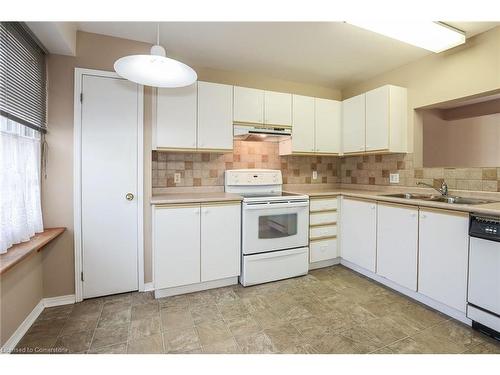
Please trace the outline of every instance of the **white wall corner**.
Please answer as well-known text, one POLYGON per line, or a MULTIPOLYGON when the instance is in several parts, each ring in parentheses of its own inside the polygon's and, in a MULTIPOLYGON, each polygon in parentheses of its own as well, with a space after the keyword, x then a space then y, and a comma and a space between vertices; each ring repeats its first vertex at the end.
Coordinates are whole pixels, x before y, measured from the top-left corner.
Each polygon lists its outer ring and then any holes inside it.
POLYGON ((72 56, 76 56, 76 45, 77 23, 73 22, 26 22, 26 24, 33 33, 44 46, 51 54, 56 54, 72 56))

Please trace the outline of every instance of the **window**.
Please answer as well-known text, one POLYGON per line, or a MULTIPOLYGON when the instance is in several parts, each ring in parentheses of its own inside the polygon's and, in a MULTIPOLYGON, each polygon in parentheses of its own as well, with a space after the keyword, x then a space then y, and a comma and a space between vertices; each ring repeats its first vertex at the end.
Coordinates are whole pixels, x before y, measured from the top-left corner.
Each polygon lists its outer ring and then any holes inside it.
POLYGON ((27 30, 22 24, 14 22, 0 22, 0 253, 4 253, 14 244, 29 240, 35 233, 43 231, 40 195, 41 138, 46 129, 46 80, 44 52, 27 30))

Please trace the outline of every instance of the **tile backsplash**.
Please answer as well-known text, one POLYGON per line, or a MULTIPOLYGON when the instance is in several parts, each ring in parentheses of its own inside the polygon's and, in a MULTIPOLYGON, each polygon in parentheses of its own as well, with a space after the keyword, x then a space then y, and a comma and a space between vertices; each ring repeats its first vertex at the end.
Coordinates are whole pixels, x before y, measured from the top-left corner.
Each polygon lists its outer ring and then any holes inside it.
POLYGON ((440 186, 443 179, 446 181, 450 189, 481 191, 488 191, 495 192, 500 191, 500 168, 415 168, 413 164, 413 154, 390 154, 388 155, 351 156, 340 159, 340 163, 339 182, 347 184, 380 185, 389 185, 415 187, 417 182, 420 181, 432 184, 437 187, 440 186), (389 184, 389 173, 399 173, 400 177, 400 184, 389 184))
POLYGON ((153 151, 152 158, 152 168, 153 188, 208 186, 224 186, 224 171, 228 169, 258 168, 267 169, 281 169, 283 176, 283 183, 288 184, 327 183, 339 183, 337 176, 339 163, 339 158, 331 156, 279 156, 278 143, 270 142, 259 142, 235 141, 233 153, 185 153, 153 151), (181 183, 174 183, 174 173, 181 173, 181 183), (313 180, 312 175, 313 170, 317 170, 317 179, 313 180))

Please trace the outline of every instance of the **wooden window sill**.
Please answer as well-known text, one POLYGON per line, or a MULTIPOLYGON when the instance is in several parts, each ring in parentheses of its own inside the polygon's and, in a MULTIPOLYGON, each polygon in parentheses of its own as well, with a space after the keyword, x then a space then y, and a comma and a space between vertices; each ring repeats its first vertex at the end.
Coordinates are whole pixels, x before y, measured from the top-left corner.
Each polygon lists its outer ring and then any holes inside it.
POLYGON ((7 253, 0 255, 0 275, 1 275, 31 255, 42 250, 43 247, 62 234, 67 229, 63 227, 56 228, 46 228, 43 232, 35 234, 29 241, 24 242, 14 245, 7 250, 7 253))

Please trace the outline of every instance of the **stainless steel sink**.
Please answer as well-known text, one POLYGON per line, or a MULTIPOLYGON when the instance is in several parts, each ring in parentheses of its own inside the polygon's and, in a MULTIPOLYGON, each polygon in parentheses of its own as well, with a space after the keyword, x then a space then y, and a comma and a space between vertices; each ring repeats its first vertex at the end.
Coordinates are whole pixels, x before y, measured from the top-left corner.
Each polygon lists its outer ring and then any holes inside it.
POLYGON ((472 205, 481 204, 494 203, 495 201, 483 199, 471 198, 462 197, 454 196, 446 196, 431 194, 404 193, 398 193, 396 194, 387 194, 381 196, 412 200, 413 199, 425 200, 429 201, 442 202, 452 204, 467 204, 472 205))

